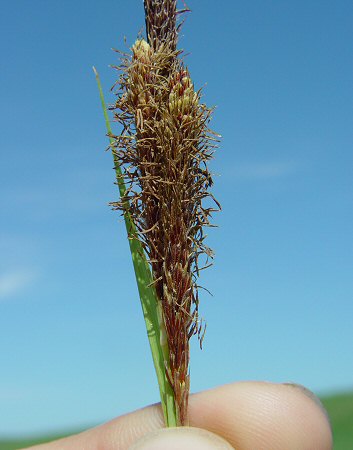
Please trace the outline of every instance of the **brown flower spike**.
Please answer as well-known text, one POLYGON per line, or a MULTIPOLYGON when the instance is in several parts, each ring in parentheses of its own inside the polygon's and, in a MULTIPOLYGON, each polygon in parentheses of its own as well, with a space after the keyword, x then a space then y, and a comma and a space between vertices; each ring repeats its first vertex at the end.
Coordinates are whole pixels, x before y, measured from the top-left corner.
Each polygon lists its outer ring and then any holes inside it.
POLYGON ((138 231, 138 238, 142 243, 151 266, 155 288, 161 307, 169 350, 169 359, 166 363, 166 374, 174 391, 178 422, 182 425, 187 422, 187 409, 189 390, 189 339, 194 334, 198 334, 202 345, 203 332, 198 314, 198 286, 196 282, 199 272, 199 257, 204 254, 206 262, 213 252, 204 244, 204 226, 210 226, 209 218, 212 212, 219 209, 219 204, 207 190, 213 183, 207 165, 216 146, 217 136, 208 128, 211 112, 201 101, 201 92, 195 90, 188 71, 180 57, 181 52, 176 49, 178 32, 176 0, 145 0, 146 26, 148 41, 139 38, 132 47, 132 55, 124 55, 120 70, 119 89, 115 106, 115 118, 122 126, 122 133, 116 137, 113 150, 123 170, 123 175, 127 188, 126 196, 113 205, 122 211, 125 200, 130 200, 130 213, 138 231), (210 198, 215 204, 216 208, 211 207, 210 198))

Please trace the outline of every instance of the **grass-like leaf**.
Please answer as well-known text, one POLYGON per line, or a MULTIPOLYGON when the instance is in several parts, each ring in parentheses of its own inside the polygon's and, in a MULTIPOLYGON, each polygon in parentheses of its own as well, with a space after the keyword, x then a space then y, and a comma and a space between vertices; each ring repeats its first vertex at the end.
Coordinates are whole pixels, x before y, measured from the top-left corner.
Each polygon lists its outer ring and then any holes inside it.
MULTIPOLYGON (((173 427, 177 425, 177 420, 174 393, 166 375, 166 366, 169 360, 169 352, 165 328, 162 318, 161 306, 156 295, 150 268, 140 241, 136 238, 137 232, 135 225, 132 220, 128 210, 129 203, 127 201, 124 210, 124 217, 127 234, 129 238, 129 243, 139 294, 155 369, 158 381, 163 412, 166 426, 173 427)), ((107 131, 111 145, 114 144, 108 113, 99 76, 97 70, 93 67, 97 82, 107 131)), ((117 182, 121 198, 125 197, 126 189, 118 159, 114 151, 113 156, 117 182)))

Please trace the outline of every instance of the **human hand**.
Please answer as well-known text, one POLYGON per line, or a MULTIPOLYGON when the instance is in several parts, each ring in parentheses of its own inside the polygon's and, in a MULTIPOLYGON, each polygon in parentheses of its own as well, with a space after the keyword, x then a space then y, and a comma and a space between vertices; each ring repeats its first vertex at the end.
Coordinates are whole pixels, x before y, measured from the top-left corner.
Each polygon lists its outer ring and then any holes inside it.
POLYGON ((31 447, 31 450, 190 450, 214 450, 218 449, 229 450, 233 448, 237 450, 332 450, 332 437, 329 422, 325 411, 315 396, 301 386, 289 384, 276 384, 261 382, 242 382, 223 386, 197 394, 191 395, 189 405, 189 419, 191 428, 163 429, 163 418, 160 404, 150 406, 115 419, 103 425, 73 436, 49 443, 31 447))

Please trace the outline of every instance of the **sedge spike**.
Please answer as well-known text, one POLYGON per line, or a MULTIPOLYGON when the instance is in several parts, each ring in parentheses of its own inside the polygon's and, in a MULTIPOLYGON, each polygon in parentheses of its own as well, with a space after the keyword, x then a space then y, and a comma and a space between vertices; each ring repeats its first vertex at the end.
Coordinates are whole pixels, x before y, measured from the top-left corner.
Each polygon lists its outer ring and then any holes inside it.
POLYGON ((136 230, 135 238, 139 240, 152 270, 153 283, 158 301, 159 320, 162 327, 161 342, 165 366, 165 376, 172 388, 176 409, 177 425, 188 424, 187 411, 190 385, 189 366, 190 353, 188 340, 196 333, 202 345, 203 332, 198 312, 199 303, 197 279, 199 275, 201 258, 207 262, 213 255, 211 249, 205 245, 204 227, 210 226, 210 216, 221 207, 208 190, 213 184, 208 165, 219 138, 208 127, 212 111, 203 104, 200 90, 195 90, 194 84, 177 48, 177 37, 178 33, 176 0, 145 0, 146 28, 147 40, 138 39, 132 47, 132 53, 122 58, 116 103, 113 108, 115 120, 122 125, 122 133, 114 138, 112 148, 114 156, 122 170, 121 178, 127 186, 125 194, 112 206, 126 213, 126 207, 136 230), (215 206, 210 205, 209 199, 213 201, 215 206))

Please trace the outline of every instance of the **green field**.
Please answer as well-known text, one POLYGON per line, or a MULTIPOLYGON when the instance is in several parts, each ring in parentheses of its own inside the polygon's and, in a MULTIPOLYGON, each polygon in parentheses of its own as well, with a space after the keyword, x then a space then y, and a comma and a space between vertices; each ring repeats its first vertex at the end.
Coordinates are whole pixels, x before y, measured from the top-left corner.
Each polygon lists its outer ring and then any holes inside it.
POLYGON ((344 394, 323 398, 322 402, 328 411, 333 429, 334 439, 334 450, 353 450, 353 392, 348 394, 344 394))
MULTIPOLYGON (((334 437, 334 450, 353 450, 353 391, 352 393, 331 396, 322 399, 322 401, 329 413, 333 429, 334 437)), ((53 436, 47 436, 35 439, 27 440, 22 440, 0 441, 0 450, 13 450, 53 440, 68 434, 69 433, 53 436)))
POLYGON ((57 439, 60 437, 63 437, 63 435, 54 435, 50 436, 45 436, 31 439, 15 440, 0 440, 0 450, 14 450, 46 442, 57 439))

